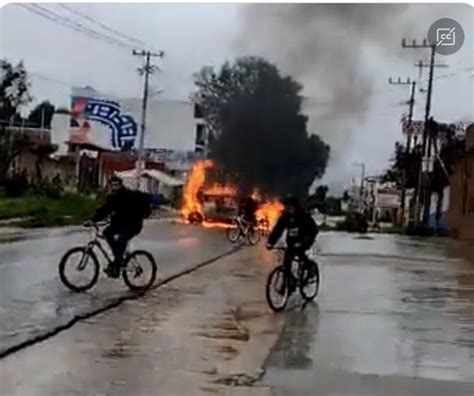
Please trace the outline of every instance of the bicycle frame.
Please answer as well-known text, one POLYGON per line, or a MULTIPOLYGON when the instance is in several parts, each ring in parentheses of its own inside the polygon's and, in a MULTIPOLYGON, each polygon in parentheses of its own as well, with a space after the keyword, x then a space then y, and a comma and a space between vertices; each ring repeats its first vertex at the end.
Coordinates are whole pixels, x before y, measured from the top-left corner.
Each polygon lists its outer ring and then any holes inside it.
POLYGON ((106 259, 108 263, 111 263, 113 260, 107 251, 102 244, 98 239, 91 240, 93 241, 88 242, 87 247, 88 251, 93 251, 96 246, 100 252, 101 252, 102 256, 106 259))
MULTIPOLYGON (((300 281, 301 276, 303 269, 303 261, 297 256, 295 256, 291 264, 291 272, 292 276, 296 279, 297 285, 300 281), (294 269, 294 265, 296 262, 297 266, 296 270, 294 269), (295 276, 295 271, 296 273, 297 276, 295 276)), ((275 250, 279 252, 280 260, 282 266, 283 264, 283 257, 286 250, 286 248, 284 247, 274 247, 273 250, 275 250)))
MULTIPOLYGON (((113 257, 109 254, 108 249, 106 249, 101 241, 105 239, 103 235, 101 234, 99 226, 97 224, 93 226, 95 230, 94 235, 89 241, 86 246, 87 251, 93 251, 97 246, 97 250, 101 252, 102 255, 106 260, 109 264, 113 262, 113 257)), ((125 251, 124 256, 125 258, 129 252, 130 245, 128 243, 125 251)), ((107 224, 105 222, 102 226, 107 224)))
POLYGON ((113 261, 113 259, 109 254, 102 244, 101 239, 104 239, 103 235, 100 232, 99 226, 98 225, 94 225, 94 229, 95 229, 94 235, 89 241, 86 246, 86 251, 88 252, 93 251, 97 246, 97 250, 101 252, 102 255, 106 260, 109 264, 113 261))
POLYGON ((252 224, 245 221, 242 216, 237 216, 234 220, 237 225, 240 234, 245 237, 248 233, 251 228, 252 228, 252 224))

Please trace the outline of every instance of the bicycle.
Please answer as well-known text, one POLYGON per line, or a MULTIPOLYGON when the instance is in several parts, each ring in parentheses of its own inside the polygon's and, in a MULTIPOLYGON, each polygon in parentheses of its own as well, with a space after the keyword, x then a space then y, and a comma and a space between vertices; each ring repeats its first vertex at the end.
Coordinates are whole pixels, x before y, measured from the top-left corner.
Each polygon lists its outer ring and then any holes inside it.
POLYGON ((246 239, 250 245, 254 245, 258 243, 260 239, 261 235, 257 227, 256 227, 249 222, 245 221, 242 216, 238 216, 233 219, 233 227, 227 228, 226 233, 227 238, 231 243, 235 243, 242 239, 246 239))
MULTIPOLYGON (((108 223, 95 223, 88 228, 93 228, 93 234, 85 246, 80 246, 74 247, 66 252, 63 256, 59 264, 59 275, 61 280, 64 285, 73 291, 78 292, 82 292, 90 289, 97 283, 100 270, 99 260, 95 251, 99 251, 110 266, 113 259, 107 251, 102 242, 105 238, 100 229, 108 223), (83 284, 72 279, 68 271, 71 267, 81 275, 85 275, 89 271, 89 276, 82 276, 86 279, 83 284)), ((139 250, 129 251, 128 246, 121 264, 121 274, 124 282, 132 292, 143 292, 147 290, 152 286, 156 279, 157 273, 157 266, 153 256, 148 252, 144 250, 139 250), (135 283, 145 272, 144 268, 147 263, 150 271, 149 276, 143 284, 139 284, 135 283)))
MULTIPOLYGON (((319 291, 320 283, 320 275, 318 263, 309 259, 305 264, 296 256, 294 262, 297 263, 296 275, 292 264, 292 276, 297 288, 298 288, 303 299, 307 302, 314 300, 319 291)), ((281 263, 268 275, 266 286, 266 297, 268 304, 273 311, 278 312, 283 310, 286 306, 292 291, 290 292, 289 280, 285 275, 284 267, 281 263), (279 297, 282 301, 276 301, 279 297)), ((285 247, 277 247, 273 250, 285 251, 285 247)))

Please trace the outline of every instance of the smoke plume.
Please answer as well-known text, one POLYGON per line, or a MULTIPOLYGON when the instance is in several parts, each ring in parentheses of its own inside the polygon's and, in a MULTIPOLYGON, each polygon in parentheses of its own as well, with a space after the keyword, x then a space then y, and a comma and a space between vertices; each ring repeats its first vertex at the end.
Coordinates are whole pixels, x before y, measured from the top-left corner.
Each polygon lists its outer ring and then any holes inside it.
POLYGON ((331 144, 333 153, 337 156, 350 141, 350 136, 355 124, 362 121, 368 109, 375 82, 373 70, 366 54, 379 54, 380 59, 386 54, 402 53, 400 42, 404 34, 411 34, 411 24, 405 16, 409 5, 395 4, 285 4, 276 5, 253 4, 244 6, 242 13, 244 24, 238 43, 239 51, 254 55, 261 55, 277 63, 284 73, 289 74, 304 85, 305 105, 304 111, 309 117, 309 130, 322 136, 331 144))

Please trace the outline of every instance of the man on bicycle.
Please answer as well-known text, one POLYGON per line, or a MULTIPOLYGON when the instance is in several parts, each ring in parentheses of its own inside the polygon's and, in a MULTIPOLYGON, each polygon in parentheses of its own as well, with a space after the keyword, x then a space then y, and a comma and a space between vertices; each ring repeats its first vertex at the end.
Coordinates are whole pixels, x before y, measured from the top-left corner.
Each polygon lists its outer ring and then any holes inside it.
POLYGON ((252 227, 256 226, 256 213, 258 206, 257 202, 250 196, 248 196, 240 206, 239 209, 239 216, 243 216, 242 217, 247 224, 252 227))
POLYGON ((116 176, 114 176, 109 180, 110 192, 106 199, 105 203, 97 209, 95 214, 90 221, 86 222, 86 225, 100 221, 110 216, 110 224, 104 229, 103 233, 114 255, 114 260, 106 269, 107 275, 117 278, 120 274, 120 268, 127 245, 130 240, 141 232, 143 225, 143 220, 150 215, 150 206, 147 197, 141 192, 129 190, 123 184, 123 180, 116 176))
MULTIPOLYGON (((309 259, 305 253, 313 244, 320 229, 309 213, 304 210, 298 200, 294 197, 288 197, 283 203, 285 208, 268 238, 267 248, 272 249, 275 244, 280 238, 285 230, 287 231, 286 238, 287 247, 285 252, 283 264, 285 271, 285 278, 293 280, 290 284, 290 291, 294 291, 295 285, 294 280, 291 271, 291 265, 296 256, 304 263, 308 263, 309 259)), ((313 268, 311 265, 309 268, 313 268)))

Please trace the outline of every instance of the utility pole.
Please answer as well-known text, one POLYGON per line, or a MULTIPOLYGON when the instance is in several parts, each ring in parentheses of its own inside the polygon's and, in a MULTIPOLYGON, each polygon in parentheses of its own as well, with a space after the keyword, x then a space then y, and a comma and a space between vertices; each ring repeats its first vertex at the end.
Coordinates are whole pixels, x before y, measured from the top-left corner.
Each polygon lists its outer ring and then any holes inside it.
POLYGON ((431 198, 429 182, 429 165, 431 150, 431 145, 432 139, 430 131, 430 123, 429 123, 431 108, 431 103, 433 88, 433 78, 434 72, 435 62, 436 44, 429 44, 425 38, 421 44, 417 44, 416 40, 413 40, 411 44, 407 44, 405 39, 402 39, 402 48, 421 49, 429 48, 431 51, 430 62, 427 66, 421 62, 417 65, 420 67, 420 72, 422 67, 429 67, 428 87, 425 111, 423 136, 422 141, 422 160, 421 160, 416 198, 415 213, 415 224, 418 225, 421 211, 420 204, 421 193, 423 189, 424 206, 422 223, 425 228, 428 224, 430 204, 431 198))
POLYGON ((355 162, 354 165, 356 166, 360 166, 361 168, 361 180, 359 189, 360 203, 361 208, 362 210, 365 205, 364 204, 363 196, 364 190, 365 168, 365 163, 361 162, 355 162))
POLYGON ((140 135, 136 167, 136 181, 137 191, 140 187, 140 180, 143 169, 144 141, 146 126, 146 115, 149 90, 149 76, 159 69, 157 66, 151 64, 151 58, 156 57, 162 58, 165 52, 161 51, 155 53, 143 50, 139 51, 133 50, 133 55, 143 57, 145 58, 145 65, 138 69, 138 73, 144 76, 144 84, 142 104, 142 109, 140 131, 140 135))
MULTIPOLYGON (((403 85, 401 86, 411 85, 411 89, 410 98, 408 102, 409 108, 408 118, 407 135, 407 139, 405 149, 405 161, 410 153, 411 147, 411 129, 413 117, 413 113, 415 101, 416 81, 411 81, 409 77, 403 82, 399 76, 397 81, 395 81, 391 78, 389 78, 389 84, 394 85, 403 85)), ((402 171, 401 199, 400 206, 400 225, 403 226, 405 225, 405 212, 406 190, 407 173, 406 168, 406 161, 402 171)))

